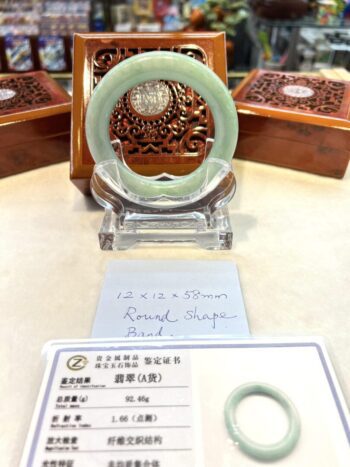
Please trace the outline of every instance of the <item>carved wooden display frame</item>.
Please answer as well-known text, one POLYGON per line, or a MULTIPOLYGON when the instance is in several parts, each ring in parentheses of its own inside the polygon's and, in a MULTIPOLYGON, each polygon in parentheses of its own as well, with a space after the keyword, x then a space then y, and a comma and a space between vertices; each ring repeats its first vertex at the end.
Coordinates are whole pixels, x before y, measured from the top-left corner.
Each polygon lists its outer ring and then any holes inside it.
MULTIPOLYGON (((85 134, 85 115, 88 102, 95 86, 111 68, 134 54, 154 50, 166 50, 189 54, 205 63, 227 84, 225 37, 224 33, 206 33, 90 34, 74 35, 73 105, 71 159, 71 179, 84 193, 88 193, 94 163, 87 146, 85 134)), ((165 172, 181 175, 189 173, 199 166, 203 160, 206 138, 213 136, 214 130, 210 114, 205 102, 190 89, 178 83, 166 83, 170 91, 170 103, 161 114, 154 117, 140 117, 134 110, 130 114, 130 91, 120 100, 111 117, 111 140, 119 138, 122 142, 126 163, 135 171, 144 175, 153 175, 165 172), (177 128, 175 122, 182 125, 177 135, 173 131, 161 137, 162 131, 177 128), (189 132, 190 126, 185 123, 192 122, 194 128, 189 132)))

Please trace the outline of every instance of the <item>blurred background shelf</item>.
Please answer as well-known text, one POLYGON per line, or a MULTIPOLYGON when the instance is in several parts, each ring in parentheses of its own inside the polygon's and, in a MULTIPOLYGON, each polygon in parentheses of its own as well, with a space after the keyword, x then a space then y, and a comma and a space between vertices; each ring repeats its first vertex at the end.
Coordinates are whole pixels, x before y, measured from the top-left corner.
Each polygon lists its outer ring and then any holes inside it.
POLYGON ((262 67, 276 70, 303 71, 310 71, 328 67, 339 66, 350 68, 350 25, 344 18, 334 18, 328 23, 322 24, 314 18, 304 18, 297 20, 271 20, 251 15, 251 28, 252 34, 255 38, 252 43, 255 49, 252 53, 252 67, 262 67))
POLYGON ((73 34, 91 31, 138 32, 177 31, 225 31, 227 38, 227 58, 231 87, 242 74, 253 68, 264 68, 274 70, 311 72, 326 68, 341 67, 350 70, 350 0, 160 0, 28 0, 20 1, 0 0, 0 73, 23 72, 42 69, 54 74, 57 79, 69 79, 72 63, 73 34), (294 8, 299 4, 299 10, 294 8))

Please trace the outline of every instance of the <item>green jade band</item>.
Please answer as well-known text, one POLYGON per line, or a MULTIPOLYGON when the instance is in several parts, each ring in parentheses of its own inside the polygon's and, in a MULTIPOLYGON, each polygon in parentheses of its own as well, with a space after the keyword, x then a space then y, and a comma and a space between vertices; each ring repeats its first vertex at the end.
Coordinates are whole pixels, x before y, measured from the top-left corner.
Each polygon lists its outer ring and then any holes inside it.
POLYGON ((299 440, 301 428, 300 427, 300 419, 297 411, 294 405, 282 391, 270 385, 259 383, 249 383, 238 387, 231 393, 226 402, 225 407, 225 421, 226 427, 232 439, 245 454, 258 460, 265 461, 274 461, 282 458, 288 455, 294 448, 299 440), (241 400, 250 395, 265 395, 270 397, 280 404, 287 414, 289 425, 286 435, 277 443, 267 445, 254 442, 241 431, 237 423, 236 416, 236 409, 241 400))
POLYGON ((165 197, 172 198, 190 195, 200 189, 204 183, 208 184, 222 170, 223 166, 230 164, 236 147, 238 132, 238 122, 235 107, 229 91, 217 75, 206 66, 192 58, 178 53, 154 51, 133 56, 122 62, 108 72, 100 83, 96 86, 89 103, 86 116, 86 135, 89 148, 96 163, 109 160, 117 160, 119 175, 125 189, 141 197, 149 199, 157 199, 165 197), (213 115, 215 127, 215 141, 207 158, 196 171, 188 175, 163 181, 153 177, 142 176, 132 171, 117 158, 110 142, 109 129, 110 116, 118 100, 130 89, 144 82, 152 80, 162 80, 177 81, 188 85, 205 99, 213 115), (208 164, 209 160, 219 162, 208 164))

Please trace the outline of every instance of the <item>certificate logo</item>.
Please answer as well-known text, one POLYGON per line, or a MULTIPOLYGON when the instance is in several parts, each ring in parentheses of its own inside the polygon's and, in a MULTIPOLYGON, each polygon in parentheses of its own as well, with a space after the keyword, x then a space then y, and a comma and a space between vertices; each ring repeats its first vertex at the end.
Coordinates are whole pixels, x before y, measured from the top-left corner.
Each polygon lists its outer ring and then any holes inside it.
POLYGON ((86 357, 82 355, 76 355, 72 357, 67 361, 67 366, 70 370, 75 371, 82 370, 87 365, 88 361, 86 357))

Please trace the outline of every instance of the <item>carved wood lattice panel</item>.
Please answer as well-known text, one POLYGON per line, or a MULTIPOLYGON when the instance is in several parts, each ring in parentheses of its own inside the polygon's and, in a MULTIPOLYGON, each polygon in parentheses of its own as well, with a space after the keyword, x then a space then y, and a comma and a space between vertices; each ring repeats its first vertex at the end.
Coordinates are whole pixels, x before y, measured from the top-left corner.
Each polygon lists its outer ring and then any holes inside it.
POLYGON ((0 80, 0 114, 2 115, 19 111, 30 110, 41 107, 53 100, 47 89, 41 84, 39 80, 31 76, 22 76, 18 77, 8 78, 0 80))
POLYGON ((244 100, 253 104, 264 105, 300 111, 340 117, 340 115, 344 102, 346 86, 343 82, 310 77, 279 73, 263 73, 256 81, 251 84, 244 96, 244 100))
MULTIPOLYGON (((142 89, 142 85, 131 90, 121 97, 114 109, 110 123, 110 135, 111 141, 118 139, 122 142, 124 157, 127 164, 159 164, 194 163, 198 165, 202 162, 205 156, 205 147, 207 138, 212 137, 214 133, 211 113, 204 100, 188 86, 177 82, 163 81, 148 82, 148 88, 142 89), (153 84, 153 97, 150 99, 153 84)), ((165 50, 185 54, 194 58, 207 65, 207 57, 205 51, 197 46, 189 46, 185 45, 166 48, 115 48, 101 49, 95 54, 93 71, 94 87, 108 71, 122 61, 137 54, 154 50, 165 50)))

